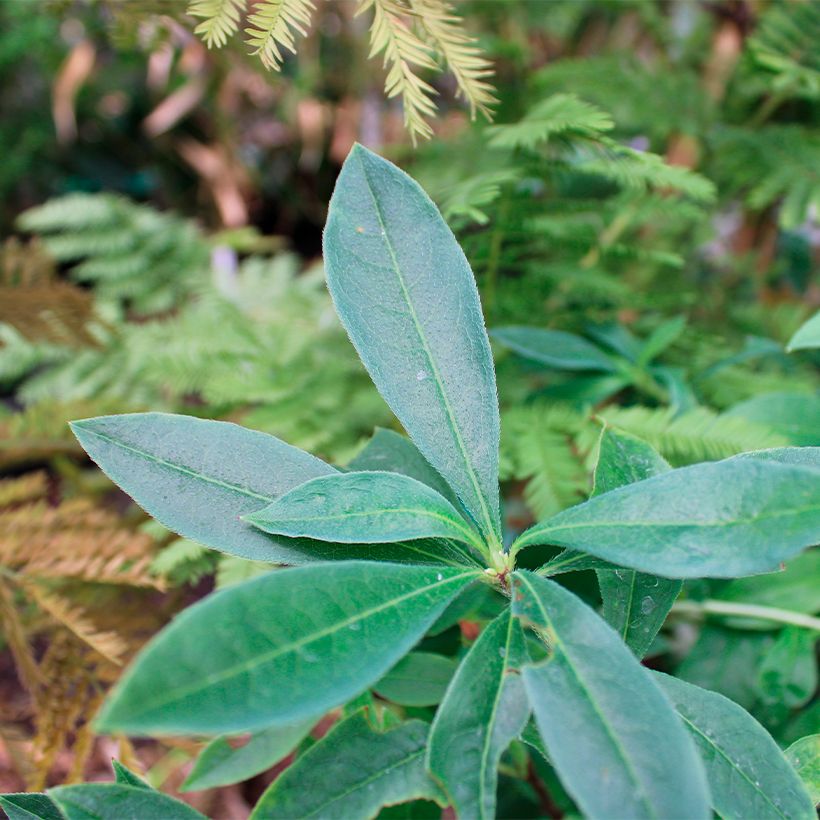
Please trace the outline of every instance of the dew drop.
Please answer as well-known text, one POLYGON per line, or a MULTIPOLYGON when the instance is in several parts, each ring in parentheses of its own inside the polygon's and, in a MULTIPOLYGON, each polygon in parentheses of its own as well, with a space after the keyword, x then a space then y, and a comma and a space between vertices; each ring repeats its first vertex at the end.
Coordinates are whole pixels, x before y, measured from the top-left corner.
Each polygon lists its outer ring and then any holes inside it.
POLYGON ((361 625, 359 622, 355 622, 350 624, 348 628, 352 631, 358 631, 361 629, 361 625))
POLYGON ((657 605, 651 596, 646 596, 642 599, 640 609, 642 614, 647 615, 651 613, 655 609, 657 605))
POLYGON ((440 573, 438 573, 436 577, 438 581, 441 581, 443 579, 443 575, 440 573))
POLYGON ((507 657, 506 656, 506 650, 504 647, 500 647, 499 650, 499 655, 503 658, 507 657))
POLYGON ((427 378, 427 374, 424 370, 419 370, 416 375, 417 382, 418 381, 422 381, 426 379, 427 378))

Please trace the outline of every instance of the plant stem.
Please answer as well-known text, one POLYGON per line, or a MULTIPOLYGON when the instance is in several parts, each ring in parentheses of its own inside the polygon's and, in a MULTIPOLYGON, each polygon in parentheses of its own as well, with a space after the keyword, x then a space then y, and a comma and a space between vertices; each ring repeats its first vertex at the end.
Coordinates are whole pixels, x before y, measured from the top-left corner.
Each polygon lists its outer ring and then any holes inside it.
POLYGON ((677 614, 685 616, 701 617, 709 615, 720 615, 770 621, 792 625, 820 632, 820 618, 791 611, 762 605, 742 604, 711 599, 702 601, 678 601, 673 606, 671 612, 677 614))

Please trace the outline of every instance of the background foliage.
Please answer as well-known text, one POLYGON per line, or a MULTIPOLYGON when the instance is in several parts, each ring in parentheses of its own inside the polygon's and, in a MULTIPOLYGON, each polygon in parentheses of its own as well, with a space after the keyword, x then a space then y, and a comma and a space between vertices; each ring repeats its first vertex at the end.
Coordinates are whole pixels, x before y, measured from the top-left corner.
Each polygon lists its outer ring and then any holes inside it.
MULTIPOLYGON (((87 723, 124 661, 179 608, 212 589, 256 574, 260 566, 215 554, 149 523, 84 460, 65 424, 66 419, 150 408, 239 421, 345 465, 378 426, 397 426, 360 366, 332 310, 319 265, 320 233, 337 168, 355 139, 380 150, 416 176, 441 206, 474 267, 495 349, 502 409, 502 467, 508 535, 587 496, 590 490, 590 457, 602 420, 646 439, 675 466, 781 444, 820 444, 817 349, 786 350, 787 342, 820 305, 818 277, 820 9, 812 2, 473 2, 459 4, 456 29, 437 2, 290 3, 292 20, 252 45, 280 71, 272 75, 232 32, 243 11, 239 2, 193 3, 189 19, 178 4, 51 2, 32 15, 27 2, 0 3, 0 141, 6 158, 0 171, 0 466, 1 774, 5 791, 75 781, 99 770, 112 751, 167 790, 179 788, 196 750, 189 744, 130 746, 93 737, 87 723), (565 332, 566 357, 545 357, 531 328, 565 332), (399 48, 415 49, 413 78, 395 75, 399 48), (487 89, 485 55, 496 71, 487 89), (470 120, 470 108, 494 114, 470 120)), ((816 632, 715 614, 713 602, 764 604, 816 615, 820 574, 815 549, 773 576, 687 584, 647 662, 728 696, 751 711, 784 747, 818 727, 816 632)), ((502 779, 502 817, 573 811, 544 759, 514 746, 504 764, 525 780, 502 779)), ((493 613, 476 600, 419 649, 446 659, 459 657, 493 613)), ((246 784, 187 796, 203 811, 241 816, 273 775, 269 772, 246 784)), ((594 573, 579 571, 561 580, 597 605, 594 573)), ((432 710, 384 693, 396 712, 425 719, 432 710)), ((258 10, 248 26, 260 32, 275 21, 258 10)))

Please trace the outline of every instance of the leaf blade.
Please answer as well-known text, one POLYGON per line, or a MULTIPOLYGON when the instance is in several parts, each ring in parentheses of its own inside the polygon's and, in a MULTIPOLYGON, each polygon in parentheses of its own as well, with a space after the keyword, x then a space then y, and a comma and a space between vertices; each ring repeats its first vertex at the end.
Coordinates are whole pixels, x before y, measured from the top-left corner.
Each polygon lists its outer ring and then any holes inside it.
POLYGON ((593 344, 582 337, 563 331, 523 326, 498 327, 491 331, 491 337, 523 357, 545 364, 556 369, 567 370, 598 371, 610 373, 618 372, 617 364, 606 354, 593 344))
POLYGON ((743 709, 726 697, 658 672, 652 672, 653 676, 667 694, 695 740, 705 765, 714 809, 722 817, 732 820, 751 817, 762 818, 814 818, 814 808, 799 778, 791 768, 776 743, 759 723, 743 709))
POLYGON ((586 816, 593 817, 708 817, 708 793, 696 751, 664 694, 613 631, 592 610, 558 584, 518 570, 514 576, 513 613, 548 635, 552 653, 545 663, 524 668, 523 677, 538 727, 555 770, 586 816), (661 746, 654 741, 659 735, 665 739, 661 746))
POLYGON ((172 531, 213 548, 248 559, 285 563, 303 563, 305 554, 281 539, 276 539, 239 520, 240 515, 254 511, 295 486, 316 477, 337 472, 328 464, 271 436, 228 423, 160 413, 138 413, 73 421, 72 430, 88 454, 116 484, 126 491, 145 510, 172 531))
POLYGON ((459 817, 477 817, 487 820, 495 817, 497 771, 500 757, 511 741, 519 735, 526 725, 530 711, 518 669, 526 660, 526 649, 519 623, 507 609, 484 630, 461 663, 438 710, 431 729, 427 759, 428 768, 442 781, 450 796, 459 817))
POLYGON ((286 493, 266 507, 243 518, 247 521, 270 534, 294 537, 303 537, 339 543, 387 543, 423 538, 448 538, 481 548, 481 540, 448 501, 434 490, 410 477, 391 472, 353 472, 315 478, 286 493))
POLYGON ((332 728, 328 734, 301 756, 265 792, 252 813, 251 820, 269 820, 302 817, 355 820, 365 820, 375 815, 382 806, 418 799, 434 800, 443 804, 443 795, 424 769, 423 760, 428 727, 422 721, 412 720, 384 733, 373 732, 362 711, 358 711, 332 728))
POLYGON ((60 808, 68 820, 122 820, 126 818, 161 817, 165 820, 203 820, 204 815, 182 802, 155 790, 118 783, 88 783, 77 785, 56 787, 48 790, 48 794, 60 808))
MULTIPOLYGON (((680 591, 682 584, 680 580, 672 580, 630 570, 610 570, 598 569, 596 571, 603 602, 603 617, 622 637, 627 646, 640 658, 646 654, 680 591)), ((595 468, 593 496, 666 472, 672 468, 649 444, 634 436, 606 427, 602 432, 599 444, 598 460, 595 468)))
POLYGON ((141 734, 209 734, 247 731, 307 720, 355 696, 379 678, 411 648, 456 594, 480 575, 474 570, 351 561, 276 571, 215 593, 182 613, 149 644, 119 682, 97 718, 99 730, 141 734))
POLYGON ((328 285, 337 312, 374 383, 429 463, 445 478, 488 539, 500 540, 498 485, 499 422, 494 369, 474 279, 462 251, 432 201, 412 179, 390 163, 357 145, 345 161, 332 199, 324 235, 324 252, 328 285))
POLYGON ((591 554, 620 565, 669 578, 710 577, 733 577, 767 571, 820 539, 820 473, 816 469, 756 459, 731 459, 681 468, 602 494, 535 526, 518 538, 517 549, 534 543, 554 543, 591 554))

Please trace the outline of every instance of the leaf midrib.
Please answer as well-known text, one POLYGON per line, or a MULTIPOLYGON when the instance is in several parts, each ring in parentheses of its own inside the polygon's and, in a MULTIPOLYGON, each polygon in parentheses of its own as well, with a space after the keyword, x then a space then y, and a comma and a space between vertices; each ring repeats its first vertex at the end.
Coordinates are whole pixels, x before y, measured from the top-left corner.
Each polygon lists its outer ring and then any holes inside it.
POLYGON ((270 503, 275 500, 275 496, 266 496, 253 491, 195 471, 176 463, 169 461, 144 450, 126 444, 115 438, 80 424, 75 425, 85 433, 95 436, 121 449, 134 454, 148 461, 168 468, 203 482, 217 486, 230 491, 239 493, 249 497, 270 503))
POLYGON ((422 326, 409 295, 381 209, 372 186, 364 163, 360 158, 360 165, 383 235, 401 291, 433 375, 433 379, 445 408, 447 421, 454 435, 471 484, 480 504, 488 536, 498 537, 494 520, 490 514, 484 494, 481 490, 471 461, 468 456, 459 425, 456 420, 438 368, 435 362, 422 326))
MULTIPOLYGON (((636 787, 636 793, 647 809, 650 816, 658 817, 645 791, 645 785, 634 768, 630 758, 605 716, 601 711, 596 700, 592 696, 584 680, 571 660, 564 644, 556 630, 552 629, 551 634, 555 646, 560 649, 567 666, 579 683, 586 698, 599 718, 607 734, 612 741, 636 787)), ((542 603, 540 598, 526 577, 522 574, 518 576, 529 588, 531 598, 543 616, 545 624, 550 625, 552 621, 542 603)))
POLYGON ((279 656, 290 653, 384 610, 398 605, 419 595, 470 576, 478 577, 479 571, 473 570, 420 587, 369 609, 360 611, 355 615, 312 633, 297 640, 282 644, 267 652, 204 677, 195 684, 176 689, 168 696, 152 701, 135 714, 142 714, 202 691, 216 684, 237 676, 254 668, 270 662, 279 656))
MULTIPOLYGON (((814 504, 806 507, 777 510, 751 517, 733 519, 729 521, 682 522, 678 521, 596 521, 561 524, 549 526, 545 525, 541 528, 533 528, 531 537, 554 534, 563 530, 604 527, 647 528, 669 527, 685 529, 718 528, 750 525, 762 521, 784 517, 801 515, 808 512, 820 512, 820 505, 814 504)), ((533 543, 526 532, 519 543, 519 548, 533 543)))
POLYGON ((708 736, 694 723, 679 710, 676 709, 677 713, 684 723, 705 740, 707 744, 716 750, 729 764, 734 769, 752 786, 753 790, 757 792, 770 804, 777 814, 786 820, 787 816, 779 808, 768 796, 735 762, 721 746, 708 736))

